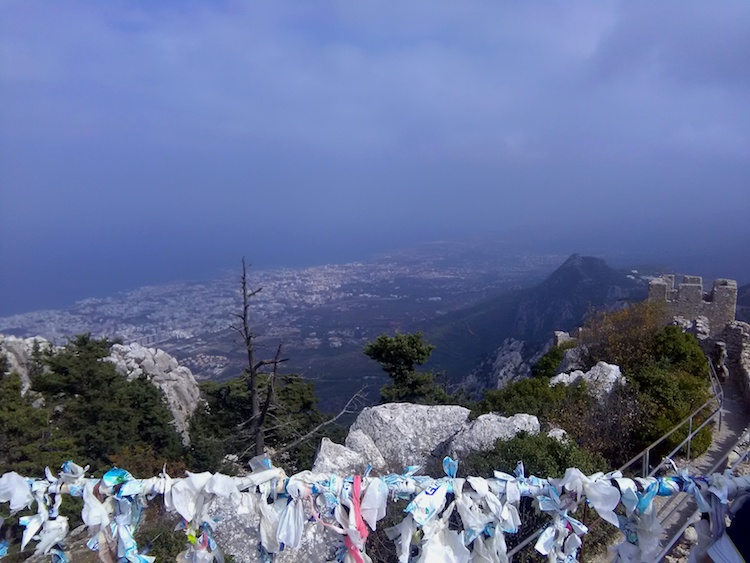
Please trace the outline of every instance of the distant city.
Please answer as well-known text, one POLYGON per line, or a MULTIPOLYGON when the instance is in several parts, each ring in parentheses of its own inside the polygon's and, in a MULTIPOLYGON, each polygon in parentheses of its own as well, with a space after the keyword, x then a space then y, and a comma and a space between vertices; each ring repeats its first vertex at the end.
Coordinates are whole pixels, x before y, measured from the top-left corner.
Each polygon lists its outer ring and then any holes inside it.
MULTIPOLYGON (((558 254, 525 254, 504 243, 493 241, 438 242, 392 253, 367 261, 294 269, 248 270, 251 289, 263 288, 252 300, 251 318, 260 353, 271 353, 278 343, 283 343, 285 355, 290 357, 290 366, 303 373, 312 372, 321 361, 346 352, 360 352, 364 345, 381 333, 407 329, 416 323, 471 304, 492 294, 534 283, 556 268, 566 257, 558 254)), ((239 374, 242 368, 242 346, 231 327, 237 320, 235 315, 240 312, 240 267, 209 282, 178 282, 144 287, 103 298, 84 299, 65 309, 36 311, 0 318, 0 333, 24 337, 38 335, 62 344, 68 336, 86 332, 162 348, 178 357, 200 379, 221 379, 239 374)))

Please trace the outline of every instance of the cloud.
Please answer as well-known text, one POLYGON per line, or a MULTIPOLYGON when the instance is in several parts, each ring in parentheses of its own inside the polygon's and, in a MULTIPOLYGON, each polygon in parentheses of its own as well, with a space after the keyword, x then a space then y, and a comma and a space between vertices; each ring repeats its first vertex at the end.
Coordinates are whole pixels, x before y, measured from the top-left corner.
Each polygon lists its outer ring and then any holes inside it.
POLYGON ((619 226, 673 223, 677 218, 701 216, 705 190, 714 191, 714 213, 737 217, 746 197, 750 150, 749 66, 750 10, 742 0, 713 3, 596 0, 548 3, 432 0, 386 4, 371 2, 142 2, 74 0, 70 2, 8 0, 0 5, 0 171, 1 237, 57 241, 62 251, 74 253, 92 232, 116 245, 137 246, 134 232, 148 232, 152 241, 195 237, 226 244, 226 226, 244 224, 257 237, 285 229, 285 239, 312 245, 312 232, 370 240, 467 233, 532 222, 572 227, 596 215, 617 214, 619 226))

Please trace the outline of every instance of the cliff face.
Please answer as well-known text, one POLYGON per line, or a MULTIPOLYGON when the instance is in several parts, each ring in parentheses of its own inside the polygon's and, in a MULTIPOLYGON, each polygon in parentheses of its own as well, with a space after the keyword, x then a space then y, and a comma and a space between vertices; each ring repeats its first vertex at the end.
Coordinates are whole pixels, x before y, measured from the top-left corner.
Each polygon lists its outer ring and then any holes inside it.
MULTIPOLYGON (((150 382, 162 391, 173 416, 173 423, 184 444, 189 445, 189 420, 201 399, 197 382, 189 369, 179 365, 176 359, 162 350, 144 347, 138 344, 120 345, 112 345, 110 356, 106 359, 114 364, 117 371, 132 380, 144 374, 150 382)), ((18 374, 22 383, 22 395, 31 388, 30 370, 32 366, 32 357, 34 348, 48 349, 52 346, 50 342, 40 337, 22 339, 17 337, 0 335, 0 352, 4 352, 10 364, 10 371, 18 374)))

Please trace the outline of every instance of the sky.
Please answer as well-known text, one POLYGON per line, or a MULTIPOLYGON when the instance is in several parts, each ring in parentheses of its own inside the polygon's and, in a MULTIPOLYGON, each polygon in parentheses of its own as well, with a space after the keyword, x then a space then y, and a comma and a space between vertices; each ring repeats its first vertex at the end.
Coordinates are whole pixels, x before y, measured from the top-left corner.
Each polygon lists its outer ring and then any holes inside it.
POLYGON ((614 253, 621 250, 682 257, 707 256, 742 266, 750 279, 750 3, 744 1, 592 1, 416 0, 408 2, 336 1, 69 1, 4 0, 0 4, 0 315, 39 309, 149 283, 209 276, 245 257, 258 266, 303 265, 350 260, 423 241, 498 234, 568 244, 571 252, 614 253))

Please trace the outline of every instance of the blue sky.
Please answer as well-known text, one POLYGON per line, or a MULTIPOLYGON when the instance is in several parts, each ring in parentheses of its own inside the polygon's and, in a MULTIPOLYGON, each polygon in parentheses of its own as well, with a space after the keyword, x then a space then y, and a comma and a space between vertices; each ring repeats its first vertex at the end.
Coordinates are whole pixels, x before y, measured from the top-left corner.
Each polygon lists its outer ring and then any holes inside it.
POLYGON ((744 264, 750 262, 750 4, 742 0, 709 3, 693 1, 575 1, 255 2, 49 1, 3 0, 0 11, 0 313, 49 306, 62 301, 175 278, 199 277, 236 264, 243 254, 258 265, 315 263, 365 257, 374 252, 425 240, 504 232, 548 232, 551 238, 571 237, 571 252, 613 252, 622 248, 673 253, 725 244, 744 264))

